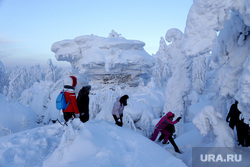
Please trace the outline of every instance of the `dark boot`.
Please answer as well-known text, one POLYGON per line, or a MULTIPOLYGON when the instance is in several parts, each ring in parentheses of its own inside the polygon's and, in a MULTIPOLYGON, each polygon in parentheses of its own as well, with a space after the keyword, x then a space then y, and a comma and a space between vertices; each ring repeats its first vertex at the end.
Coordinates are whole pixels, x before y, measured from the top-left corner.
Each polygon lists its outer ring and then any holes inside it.
POLYGON ((180 154, 182 154, 182 153, 179 149, 175 149, 175 153, 176 152, 180 154))
POLYGON ((173 138, 172 137, 171 135, 169 138, 169 141, 173 146, 175 150, 175 152, 180 153, 181 155, 181 153, 173 138))

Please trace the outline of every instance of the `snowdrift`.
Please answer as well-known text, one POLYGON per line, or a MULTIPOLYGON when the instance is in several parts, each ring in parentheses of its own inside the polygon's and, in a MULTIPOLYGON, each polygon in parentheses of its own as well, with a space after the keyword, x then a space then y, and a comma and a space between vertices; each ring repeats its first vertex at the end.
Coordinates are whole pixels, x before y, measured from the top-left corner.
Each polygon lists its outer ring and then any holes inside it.
POLYGON ((32 167, 37 166, 50 167, 71 167, 90 166, 101 167, 105 166, 110 167, 124 166, 131 167, 147 167, 155 166, 164 167, 169 165, 179 167, 186 166, 182 161, 176 158, 166 150, 145 137, 125 127, 121 128, 112 123, 104 121, 90 121, 84 124, 77 119, 76 119, 67 126, 61 126, 59 123, 38 128, 28 131, 15 134, 0 138, 0 154, 2 155, 0 158, 0 166, 10 167, 11 166, 19 166, 32 167))
POLYGON ((22 131, 33 128, 38 126, 36 123, 37 118, 35 113, 34 113, 32 109, 29 108, 18 102, 8 102, 5 97, 0 94, 0 104, 1 108, 0 117, 0 137, 3 136, 22 131))

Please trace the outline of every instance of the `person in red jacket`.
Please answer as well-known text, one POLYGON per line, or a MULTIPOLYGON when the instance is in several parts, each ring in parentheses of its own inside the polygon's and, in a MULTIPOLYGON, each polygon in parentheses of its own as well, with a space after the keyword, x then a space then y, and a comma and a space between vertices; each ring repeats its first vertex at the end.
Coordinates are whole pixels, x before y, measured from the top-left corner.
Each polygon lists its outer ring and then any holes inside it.
POLYGON ((68 76, 63 79, 64 84, 64 87, 66 103, 69 103, 68 107, 64 110, 63 111, 64 118, 66 122, 70 119, 75 117, 79 118, 79 111, 77 105, 75 90, 74 90, 77 84, 77 78, 74 76, 68 76))
POLYGON ((164 141, 166 144, 169 138, 170 134, 165 128, 170 125, 174 125, 174 124, 178 123, 181 118, 182 117, 178 117, 175 121, 172 121, 175 115, 174 115, 170 110, 167 114, 162 117, 155 127, 154 133, 153 134, 151 138, 152 141, 155 141, 159 133, 160 132, 164 134, 165 135, 164 140, 164 141))

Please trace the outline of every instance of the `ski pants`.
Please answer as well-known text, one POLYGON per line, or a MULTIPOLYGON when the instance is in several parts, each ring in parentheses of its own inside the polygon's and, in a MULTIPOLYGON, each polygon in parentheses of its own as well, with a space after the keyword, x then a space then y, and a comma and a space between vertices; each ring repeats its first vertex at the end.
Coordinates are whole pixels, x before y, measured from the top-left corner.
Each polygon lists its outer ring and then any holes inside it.
POLYGON ((80 116, 80 120, 84 123, 88 121, 89 119, 89 114, 85 113, 86 114, 81 114, 80 116))
MULTIPOLYGON (((169 137, 169 141, 173 146, 176 152, 177 150, 177 152, 180 151, 174 140, 172 136, 172 134, 170 134, 169 137)), ((162 133, 158 140, 160 141, 163 140, 165 135, 163 134, 162 133)))
POLYGON ((118 119, 116 115, 113 115, 114 121, 115 119, 115 124, 121 127, 123 126, 123 119, 122 121, 123 114, 119 116, 121 117, 119 118, 118 119), (119 120, 120 118, 120 122, 119 120))
POLYGON ((74 118, 75 118, 75 113, 73 112, 64 112, 63 111, 64 119, 67 123, 69 119, 74 118))
POLYGON ((152 141, 155 141, 159 133, 160 132, 164 134, 165 135, 164 138, 164 142, 167 142, 169 138, 170 134, 167 130, 164 129, 160 130, 158 130, 157 127, 154 131, 154 132, 151 138, 152 141))

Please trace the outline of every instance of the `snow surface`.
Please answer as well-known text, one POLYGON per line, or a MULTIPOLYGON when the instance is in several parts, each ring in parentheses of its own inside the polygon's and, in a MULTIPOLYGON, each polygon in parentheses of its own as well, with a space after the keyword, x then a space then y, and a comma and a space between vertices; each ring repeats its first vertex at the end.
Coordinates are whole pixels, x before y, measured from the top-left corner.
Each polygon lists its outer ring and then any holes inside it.
POLYGON ((0 94, 0 104, 1 108, 0 117, 0 127, 1 131, 0 132, 0 136, 10 135, 10 134, 22 131, 33 128, 37 126, 35 120, 36 120, 36 116, 32 109, 29 108, 18 102, 19 103, 8 103, 6 99, 3 95, 0 94))
POLYGON ((158 52, 151 56, 143 48, 146 43, 136 40, 128 40, 112 30, 107 38, 93 35, 83 35, 71 40, 62 40, 54 43, 51 48, 58 61, 66 61, 70 63, 72 68, 67 69, 54 66, 51 60, 48 60, 46 69, 42 69, 39 65, 25 68, 18 67, 11 69, 0 62, 0 103, 1 107, 0 128, 0 166, 126 166, 192 166, 192 147, 237 147, 236 132, 231 130, 225 121, 227 113, 236 98, 239 102, 238 106, 245 123, 249 125, 250 115, 250 97, 249 93, 250 85, 250 37, 250 5, 249 0, 234 0, 216 1, 194 0, 187 18, 186 28, 184 33, 174 28, 169 30, 160 39, 158 52), (77 119, 67 126, 63 126, 58 123, 52 125, 52 120, 63 121, 62 112, 55 109, 55 100, 63 86, 62 77, 74 75, 78 78, 77 93, 85 84, 90 84, 92 88, 90 94, 90 121, 84 124, 77 119), (157 122, 167 111, 172 111, 177 116, 184 117, 176 126, 177 137, 175 140, 183 154, 176 154, 171 144, 164 145, 157 142, 153 142, 148 139, 152 133, 157 122), (116 98, 125 94, 129 95, 128 105, 124 108, 124 127, 117 127, 114 123, 111 113, 113 104, 116 98))
POLYGON ((216 112, 214 108, 211 106, 207 106, 203 108, 203 109, 193 120, 194 125, 198 128, 201 134, 205 136, 206 135, 212 130, 215 136, 215 147, 234 147, 234 134, 232 129, 227 125, 226 121, 222 119, 222 115, 220 113, 216 112))
POLYGON ((0 158, 0 166, 8 167, 17 166, 33 167, 37 166, 52 167, 68 167, 72 166, 76 167, 85 166, 97 166, 101 167, 105 166, 109 167, 114 166, 132 166, 136 167, 151 166, 165 166, 169 165, 179 167, 186 166, 182 161, 176 158, 170 153, 160 146, 141 135, 127 128, 121 128, 112 123, 105 121, 90 121, 85 124, 81 123, 80 119, 75 119, 74 121, 68 124, 68 126, 63 126, 58 123, 41 127, 0 138, 0 152, 2 156, 0 158))

